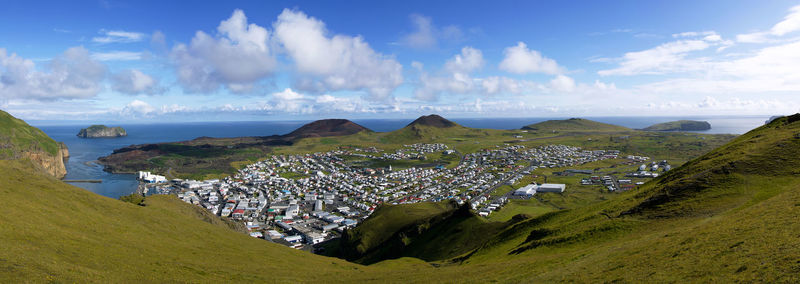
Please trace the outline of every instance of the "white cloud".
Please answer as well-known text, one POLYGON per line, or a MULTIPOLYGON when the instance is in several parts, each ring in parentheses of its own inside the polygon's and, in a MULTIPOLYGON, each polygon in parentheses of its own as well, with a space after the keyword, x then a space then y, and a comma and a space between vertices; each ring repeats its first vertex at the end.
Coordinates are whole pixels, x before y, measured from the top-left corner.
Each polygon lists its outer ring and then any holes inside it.
POLYGON ((603 76, 616 75, 623 75, 662 74, 680 72, 685 72, 703 70, 706 66, 708 58, 689 58, 688 55, 692 52, 705 50, 713 46, 719 46, 719 52, 733 43, 723 39, 717 34, 713 32, 703 32, 701 33, 691 32, 673 35, 682 39, 662 44, 653 48, 641 51, 625 53, 616 68, 603 70, 599 71, 598 74, 603 76), (684 39, 682 38, 693 37, 695 38, 684 39))
POLYGON ((134 100, 124 106, 120 113, 125 116, 134 117, 146 117, 150 115, 156 113, 157 109, 151 105, 143 101, 139 100, 134 100))
POLYGON ((411 47, 418 48, 431 48, 437 46, 437 41, 434 28, 430 17, 426 17, 418 14, 413 14, 409 17, 416 30, 414 32, 404 36, 401 42, 411 47))
POLYGON ((729 61, 709 61, 705 63, 702 76, 698 76, 670 79, 658 82, 641 85, 636 88, 650 92, 665 93, 680 93, 684 92, 699 93, 753 93, 757 94, 767 92, 795 92, 800 91, 800 52, 800 41, 768 47, 759 50, 753 55, 729 61))
POLYGON ((32 60, 22 58, 13 53, 9 55, 5 49, 0 48, 0 98, 9 99, 23 99, 46 100, 65 99, 88 98, 96 96, 102 89, 102 81, 105 77, 107 71, 106 66, 92 59, 88 51, 82 47, 74 47, 69 49, 49 62, 45 70, 38 70, 32 60))
POLYGON ((440 93, 454 93, 461 94, 473 92, 475 88, 475 80, 471 78, 470 73, 480 68, 484 63, 481 51, 471 47, 463 47, 460 54, 456 54, 444 64, 443 74, 439 76, 434 76, 430 75, 422 69, 422 64, 417 62, 411 64, 420 71, 419 83, 415 91, 415 97, 422 100, 432 101, 437 100, 440 93))
POLYGON ((113 51, 111 52, 102 52, 92 53, 91 56, 92 59, 102 61, 127 61, 142 60, 142 52, 118 51, 113 51))
POLYGON ((117 30, 101 30, 100 33, 104 36, 94 37, 92 38, 92 42, 104 44, 111 43, 125 43, 138 42, 143 40, 147 36, 142 33, 125 31, 117 30))
POLYGON ((392 92, 403 82, 402 67, 394 58, 376 52, 359 36, 354 37, 343 35, 337 35, 329 36, 324 23, 299 11, 285 9, 274 24, 275 36, 293 61, 298 72, 310 77, 303 86, 315 86, 329 90, 364 90, 368 92, 371 100, 390 100, 392 92))
POLYGON ((789 14, 781 21, 776 24, 769 30, 737 35, 737 41, 745 43, 762 43, 771 41, 774 37, 780 37, 800 30, 800 4, 789 9, 789 14))
POLYGON ((550 81, 550 85, 554 90, 562 92, 571 92, 575 90, 576 85, 574 79, 564 75, 557 75, 555 78, 550 81))
POLYGON ((461 54, 457 54, 450 60, 445 63, 445 69, 453 73, 469 73, 474 71, 480 68, 484 65, 484 61, 482 53, 480 50, 470 47, 465 47, 461 49, 461 54))
POLYGON ((272 95, 273 98, 284 101, 289 100, 296 100, 303 99, 305 96, 294 91, 290 88, 286 88, 285 90, 280 92, 274 93, 272 95))
POLYGON ((491 76, 481 80, 481 85, 483 89, 483 92, 489 95, 492 95, 505 92, 506 93, 519 94, 523 89, 523 83, 513 79, 507 77, 491 76))
POLYGON ((463 37, 463 33, 459 27, 452 25, 439 28, 434 25, 430 17, 417 14, 410 15, 410 19, 415 29, 413 32, 402 37, 400 43, 413 48, 424 49, 433 48, 437 46, 440 38, 447 40, 455 41, 459 40, 463 37))
POLYGON ((135 69, 126 69, 112 76, 112 89, 118 92, 132 95, 139 94, 149 94, 151 95, 163 93, 164 89, 159 86, 158 80, 135 69))
POLYGON ((528 49, 527 45, 521 41, 515 46, 509 47, 504 50, 504 58, 499 65, 499 69, 509 72, 518 74, 533 73, 542 73, 554 75, 559 74, 564 72, 564 68, 558 65, 555 60, 542 56, 540 52, 528 49))
POLYGON ((276 61, 270 49, 268 30, 255 24, 248 24, 245 14, 240 10, 235 10, 229 19, 221 22, 217 28, 218 36, 214 37, 198 30, 189 45, 179 44, 173 47, 170 56, 177 69, 178 81, 187 89, 194 92, 212 92, 218 89, 220 85, 224 85, 233 91, 247 91, 252 88, 252 84, 270 75, 276 67, 276 61))

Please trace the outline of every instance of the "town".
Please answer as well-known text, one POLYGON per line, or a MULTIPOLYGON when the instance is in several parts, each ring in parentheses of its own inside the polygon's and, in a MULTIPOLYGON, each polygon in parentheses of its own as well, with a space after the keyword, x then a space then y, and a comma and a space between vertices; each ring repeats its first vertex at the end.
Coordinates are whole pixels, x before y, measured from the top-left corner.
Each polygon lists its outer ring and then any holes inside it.
MULTIPOLYGON (((460 205, 467 204, 481 216, 488 216, 512 199, 527 199, 538 193, 564 193, 566 184, 538 183, 532 182, 515 190, 500 194, 493 194, 500 186, 516 184, 538 168, 556 168, 577 166, 596 161, 620 158, 618 150, 586 150, 576 147, 561 145, 548 145, 532 148, 519 145, 500 145, 467 154, 460 153, 444 144, 418 144, 403 146, 392 153, 375 148, 340 147, 336 150, 300 155, 274 155, 245 167, 232 176, 219 179, 201 181, 176 179, 167 181, 165 177, 145 172, 139 172, 139 179, 151 185, 143 187, 143 194, 152 189, 154 194, 175 194, 184 201, 205 208, 213 214, 245 223, 249 235, 300 249, 312 250, 313 245, 338 237, 346 229, 355 227, 382 204, 401 204, 452 200, 460 205), (414 159, 418 164, 401 169, 390 166, 369 167, 371 162, 383 162, 414 159), (442 164, 426 163, 426 156, 435 153, 451 158, 455 165, 450 167, 442 164)), ((611 190, 626 180, 592 177, 587 183, 599 182, 611 190)), ((626 156, 630 163, 646 161, 648 157, 626 156)))

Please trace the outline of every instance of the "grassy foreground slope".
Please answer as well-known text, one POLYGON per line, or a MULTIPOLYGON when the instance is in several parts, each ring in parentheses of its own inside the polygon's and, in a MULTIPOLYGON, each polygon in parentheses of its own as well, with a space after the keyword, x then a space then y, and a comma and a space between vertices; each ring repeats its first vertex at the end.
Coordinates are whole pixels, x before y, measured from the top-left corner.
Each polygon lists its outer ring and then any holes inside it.
POLYGON ((317 256, 287 248, 232 231, 217 217, 209 215, 202 209, 167 196, 151 196, 144 207, 100 196, 39 173, 26 161, 0 161, 0 198, 7 203, 0 215, 0 272, 0 282, 10 283, 22 280, 72 282, 159 282, 192 281, 215 282, 267 282, 312 281, 318 277, 339 277, 351 271, 359 271, 365 268, 342 260, 317 256))
POLYGON ((795 221, 800 212, 800 114, 776 120, 739 137, 727 144, 685 164, 639 189, 609 201, 571 210, 552 213, 520 223, 498 235, 467 259, 468 263, 490 263, 501 257, 532 264, 539 263, 533 271, 537 279, 552 280, 568 277, 590 281, 609 280, 641 281, 644 275, 651 281, 666 281, 689 280, 705 282, 738 280, 745 281, 759 280, 769 282, 782 281, 797 282, 800 269, 800 223, 795 221))

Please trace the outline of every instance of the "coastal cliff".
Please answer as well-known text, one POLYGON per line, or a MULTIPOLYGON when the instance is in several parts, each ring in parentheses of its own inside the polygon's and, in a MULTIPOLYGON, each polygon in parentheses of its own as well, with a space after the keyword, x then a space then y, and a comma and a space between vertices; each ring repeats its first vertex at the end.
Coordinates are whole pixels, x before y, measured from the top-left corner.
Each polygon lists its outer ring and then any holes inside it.
POLYGON ((27 159, 31 161, 38 167, 49 174, 58 178, 63 178, 67 173, 64 160, 69 157, 69 152, 66 146, 62 143, 55 141, 38 128, 33 127, 3 111, 0 111, 0 160, 14 160, 27 159))
POLYGON ((78 137, 87 138, 111 138, 127 136, 126 131, 121 127, 108 127, 104 125, 93 125, 87 128, 81 129, 77 135, 78 137))

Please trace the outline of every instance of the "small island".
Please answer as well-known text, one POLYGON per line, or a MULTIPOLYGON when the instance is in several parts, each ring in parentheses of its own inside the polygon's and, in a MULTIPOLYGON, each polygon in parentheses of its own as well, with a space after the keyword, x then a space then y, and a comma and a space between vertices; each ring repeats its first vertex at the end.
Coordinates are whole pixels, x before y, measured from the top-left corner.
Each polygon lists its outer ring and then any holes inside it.
POLYGON ((122 127, 108 127, 104 125, 93 125, 87 128, 81 129, 77 136, 83 138, 112 138, 128 136, 126 132, 122 127))
POLYGON ((680 120, 678 121, 674 121, 656 124, 655 124, 641 130, 650 131, 703 131, 711 129, 711 125, 706 121, 680 120))

